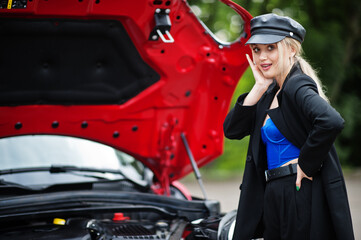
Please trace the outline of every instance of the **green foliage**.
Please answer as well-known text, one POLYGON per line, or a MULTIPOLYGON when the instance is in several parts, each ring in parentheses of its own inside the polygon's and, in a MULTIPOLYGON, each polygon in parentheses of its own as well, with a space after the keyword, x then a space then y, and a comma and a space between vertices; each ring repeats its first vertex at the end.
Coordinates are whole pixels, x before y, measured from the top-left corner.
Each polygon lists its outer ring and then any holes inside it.
MULTIPOLYGON (((291 17, 302 24, 307 31, 306 37, 303 46, 306 58, 318 72, 319 76, 327 90, 326 94, 330 99, 331 103, 341 114, 346 122, 344 130, 336 141, 336 147, 342 164, 350 166, 361 166, 361 148, 359 148, 361 127, 361 87, 360 83, 361 76, 361 0, 346 0, 342 1, 328 0, 233 0, 246 9, 254 16, 270 12, 291 17)), ((243 28, 242 22, 231 8, 216 0, 188 0, 189 5, 193 6, 197 5, 200 19, 222 40, 231 42, 238 39, 243 28)), ((225 140, 225 150, 223 155, 209 166, 205 166, 208 169, 227 169, 238 170, 244 167, 244 159, 249 141, 245 139, 241 141, 233 140, 225 140)), ((254 82, 252 74, 248 70, 241 79, 233 97, 231 107, 235 102, 237 97, 251 88, 254 82)))

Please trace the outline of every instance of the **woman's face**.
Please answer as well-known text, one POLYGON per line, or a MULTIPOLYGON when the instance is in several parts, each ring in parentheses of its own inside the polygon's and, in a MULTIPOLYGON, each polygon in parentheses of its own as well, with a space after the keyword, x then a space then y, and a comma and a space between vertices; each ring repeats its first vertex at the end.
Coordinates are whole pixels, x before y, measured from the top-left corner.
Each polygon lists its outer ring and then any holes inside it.
POLYGON ((258 68, 263 73, 264 77, 268 79, 272 79, 276 78, 280 75, 280 71, 277 65, 278 63, 279 57, 279 53, 278 48, 276 43, 272 44, 252 44, 250 45, 252 50, 253 56, 253 60, 258 68))

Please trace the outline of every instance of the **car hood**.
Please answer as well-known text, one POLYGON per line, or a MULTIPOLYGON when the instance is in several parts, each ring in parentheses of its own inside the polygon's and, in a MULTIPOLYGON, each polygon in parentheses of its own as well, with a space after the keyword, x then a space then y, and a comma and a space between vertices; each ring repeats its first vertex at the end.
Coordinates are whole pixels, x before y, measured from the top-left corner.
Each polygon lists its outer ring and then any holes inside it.
POLYGON ((0 56, 1 83, 0 94, 0 137, 41 134, 64 135, 88 139, 112 146, 136 157, 152 170, 161 184, 165 185, 192 172, 189 152, 200 167, 219 156, 223 150, 223 121, 229 108, 231 98, 238 81, 248 65, 244 54, 250 51, 244 44, 249 34, 250 14, 242 8, 230 1, 222 0, 240 14, 245 22, 245 32, 239 40, 230 44, 219 43, 191 11, 186 1, 179 0, 165 1, 141 0, 133 1, 71 0, 53 1, 34 0, 26 2, 17 0, 12 6, 0 6, 0 40, 2 48, 0 56))

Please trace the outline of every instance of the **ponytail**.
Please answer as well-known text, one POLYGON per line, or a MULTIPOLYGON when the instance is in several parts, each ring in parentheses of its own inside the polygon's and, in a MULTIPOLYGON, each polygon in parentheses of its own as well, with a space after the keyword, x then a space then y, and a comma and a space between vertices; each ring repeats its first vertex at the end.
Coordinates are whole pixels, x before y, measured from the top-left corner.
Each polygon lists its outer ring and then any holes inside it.
POLYGON ((318 77, 316 72, 308 62, 302 57, 303 53, 303 51, 300 42, 294 39, 287 37, 285 39, 281 41, 283 45, 284 44, 294 49, 296 53, 294 59, 295 57, 295 62, 298 62, 303 72, 314 80, 317 86, 318 90, 320 96, 328 102, 329 102, 329 100, 326 95, 323 88, 322 84, 319 78, 318 77))
POLYGON ((329 100, 326 95, 324 91, 324 89, 320 80, 318 77, 316 72, 308 62, 300 55, 298 56, 296 55, 295 57, 299 64, 303 72, 310 77, 316 82, 318 90, 320 96, 328 102, 329 102, 329 100))

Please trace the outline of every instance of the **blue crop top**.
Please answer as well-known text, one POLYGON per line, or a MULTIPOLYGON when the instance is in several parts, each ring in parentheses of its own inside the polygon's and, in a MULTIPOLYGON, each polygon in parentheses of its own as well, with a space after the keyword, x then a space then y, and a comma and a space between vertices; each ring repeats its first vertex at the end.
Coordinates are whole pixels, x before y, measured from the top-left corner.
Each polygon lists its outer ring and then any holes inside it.
POLYGON ((285 163, 291 160, 295 159, 299 157, 300 150, 285 138, 275 125, 271 119, 271 118, 267 119, 265 125, 261 129, 261 133, 262 139, 265 145, 266 145, 267 157, 268 169, 271 169, 279 167, 285 163))

